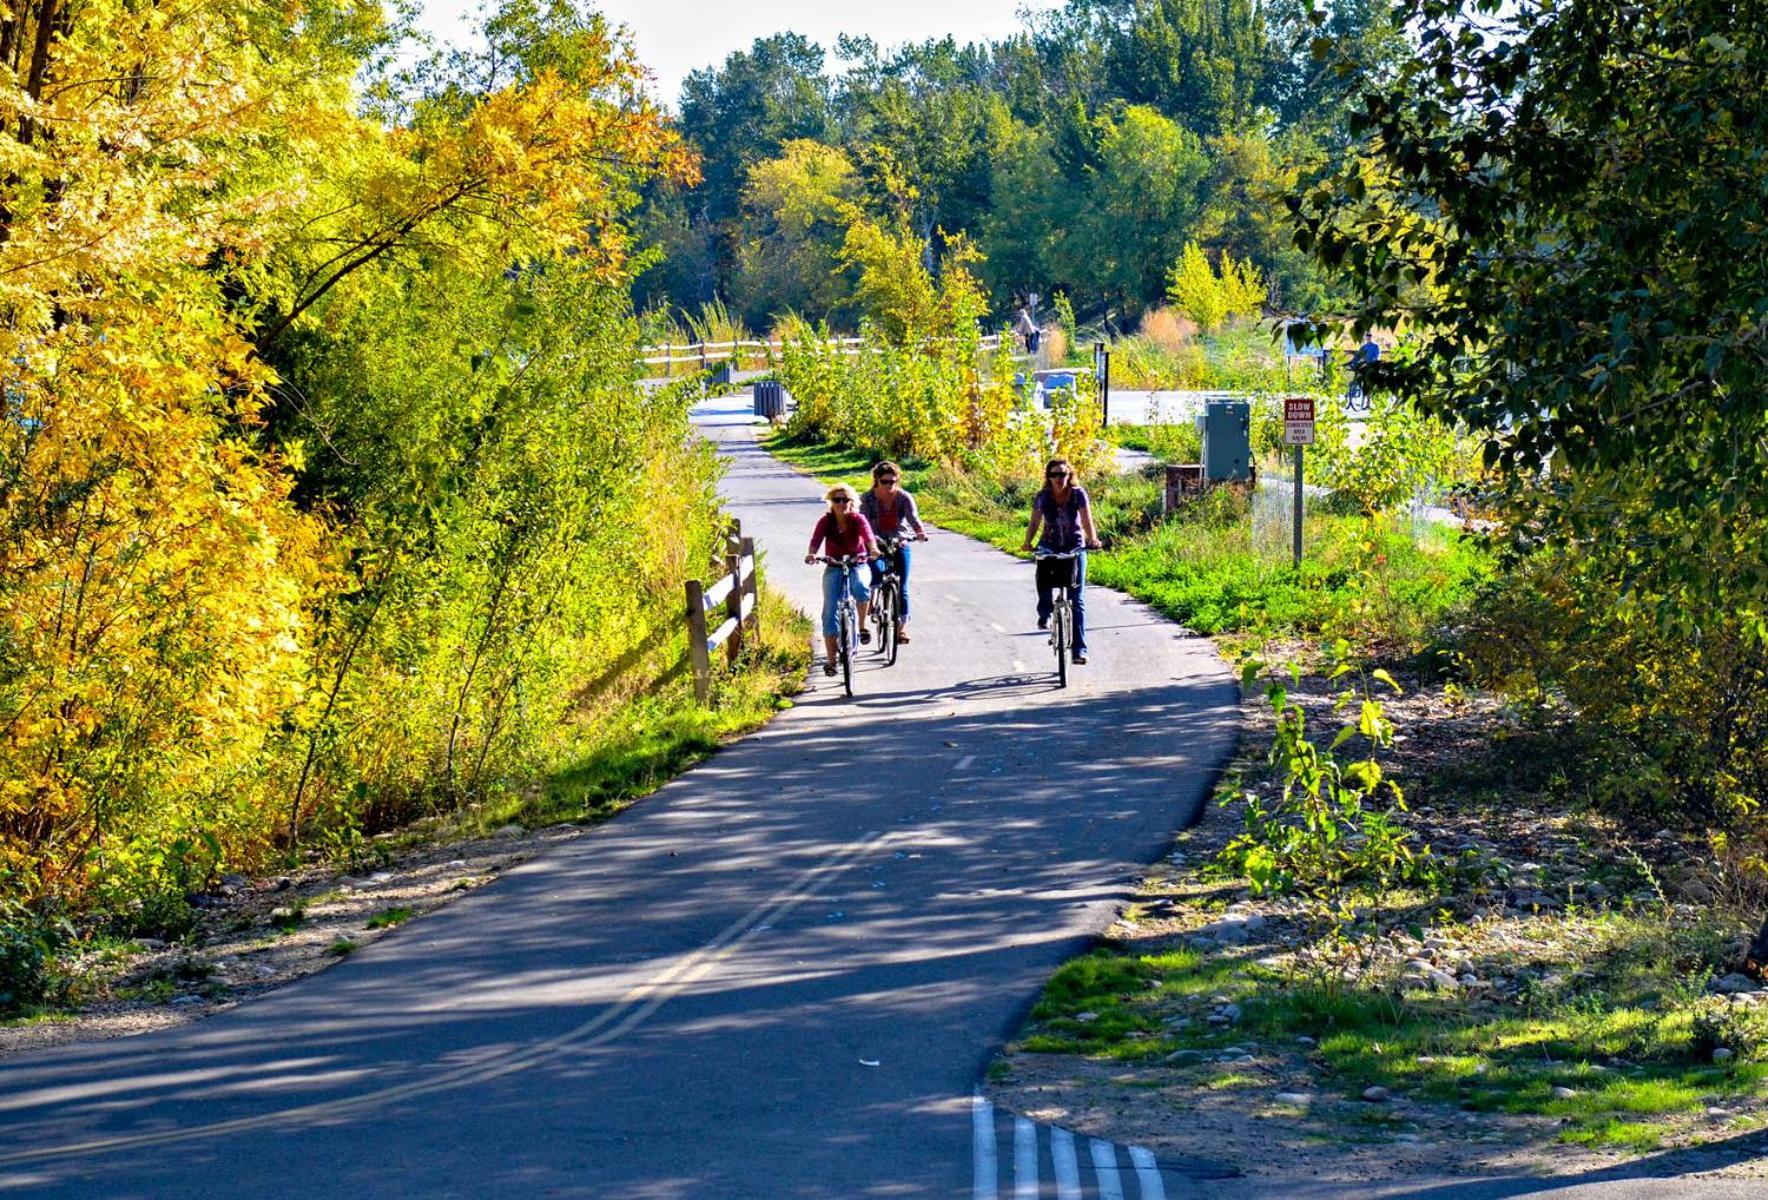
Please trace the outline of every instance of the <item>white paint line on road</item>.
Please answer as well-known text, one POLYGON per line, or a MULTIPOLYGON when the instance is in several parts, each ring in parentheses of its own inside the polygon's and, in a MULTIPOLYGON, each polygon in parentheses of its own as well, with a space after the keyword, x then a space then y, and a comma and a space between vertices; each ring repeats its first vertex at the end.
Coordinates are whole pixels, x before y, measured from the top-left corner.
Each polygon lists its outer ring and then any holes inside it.
POLYGON ((954 765, 954 771, 964 771, 974 764, 977 756, 974 754, 967 754, 954 765))
POLYGON ((995 1141, 994 1110, 992 1104, 984 1099, 979 1092, 973 1095, 973 1200, 998 1200, 997 1182, 998 1178, 995 1141))
POLYGON ((1061 1127, 1051 1127, 1051 1147, 1057 1193, 1057 1200, 1082 1200, 1079 1170, 1073 1133, 1061 1127))
POLYGON ((0 1166, 148 1146, 156 1146, 295 1122, 335 1117, 367 1107, 494 1079, 534 1067, 569 1049, 584 1050, 607 1044, 634 1028, 686 987, 711 973, 718 965, 778 919, 814 896, 825 882, 865 854, 886 845, 895 833, 886 829, 845 844, 748 911, 705 944, 643 982, 575 1028, 544 1041, 510 1049, 486 1061, 466 1064, 428 1078, 328 1101, 319 1101, 265 1114, 140 1134, 106 1137, 0 1155, 0 1166))
POLYGON ((1090 1150, 1098 1181, 1099 1200, 1125 1200, 1117 1157, 1114 1143, 1090 1138, 1090 1150))
POLYGON ((1014 1194, 1015 1200, 1039 1200, 1037 1127, 1024 1116, 1015 1116, 1015 1141, 1014 1194))
POLYGON ((1129 1146, 1127 1150, 1135 1169, 1141 1192, 1141 1200, 1166 1200, 1164 1187, 1154 1155, 1144 1147, 1129 1146))
POLYGON ((991 627, 996 631, 1002 634, 1006 634, 1007 632, 1006 628, 1002 625, 998 623, 991 622, 991 627))

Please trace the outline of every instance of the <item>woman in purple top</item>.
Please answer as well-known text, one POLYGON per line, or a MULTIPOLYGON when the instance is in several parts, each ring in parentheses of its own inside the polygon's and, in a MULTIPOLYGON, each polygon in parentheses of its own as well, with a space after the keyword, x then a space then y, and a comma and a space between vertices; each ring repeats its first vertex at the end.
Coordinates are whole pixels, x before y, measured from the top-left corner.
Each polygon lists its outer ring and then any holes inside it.
MULTIPOLYGON (((899 582, 900 606, 898 640, 905 643, 911 640, 908 631, 910 609, 908 584, 911 562, 905 525, 913 531, 913 540, 926 541, 927 535, 920 521, 913 495, 899 488, 900 470, 895 462, 881 461, 872 468, 873 486, 860 497, 860 513, 870 524, 876 536, 883 538, 900 538, 901 542, 892 555, 899 582)), ((883 563, 880 557, 872 561, 872 585, 877 586, 883 574, 883 563)))
MULTIPOLYGON (((813 531, 805 561, 814 564, 820 546, 829 558, 854 556, 862 561, 878 556, 879 551, 872 529, 858 510, 858 497, 851 487, 839 483, 824 495, 830 509, 819 520, 813 531)), ((846 571, 833 565, 826 565, 824 570, 822 624, 826 653, 823 674, 832 676, 836 673, 838 624, 837 612, 843 575, 849 579, 858 610, 858 637, 862 644, 869 644, 870 633, 867 623, 871 595, 859 570, 846 571)))
MULTIPOLYGON (((1099 548, 1087 494, 1076 482, 1073 469, 1066 459, 1056 458, 1046 465, 1046 484, 1034 497, 1031 517, 1022 548, 1030 552, 1035 538, 1040 549, 1058 553, 1078 552, 1072 564, 1072 585, 1071 589, 1074 638, 1072 661, 1082 666, 1086 663, 1084 595, 1086 550, 1099 548)), ((1070 565, 1065 562, 1040 562, 1037 567, 1037 605, 1038 629, 1046 629, 1054 606, 1052 594, 1058 571, 1070 565)))

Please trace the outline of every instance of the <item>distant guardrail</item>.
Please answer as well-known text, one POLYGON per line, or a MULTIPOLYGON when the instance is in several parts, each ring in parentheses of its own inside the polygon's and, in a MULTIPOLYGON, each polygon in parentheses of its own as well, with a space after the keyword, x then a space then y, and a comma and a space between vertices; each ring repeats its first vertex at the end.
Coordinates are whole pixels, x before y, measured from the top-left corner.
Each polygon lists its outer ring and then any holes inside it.
MULTIPOLYGON (((783 349, 784 341, 755 339, 719 342, 667 343, 641 346, 639 363, 646 366, 663 366, 666 371, 678 365, 693 365, 704 371, 721 362, 734 361, 740 363, 748 351, 755 351, 754 357, 769 360, 783 349)), ((830 338, 822 344, 845 353, 854 354, 865 352, 865 338, 830 338)), ((979 351, 993 353, 999 350, 1002 335, 994 334, 980 338, 979 351)))

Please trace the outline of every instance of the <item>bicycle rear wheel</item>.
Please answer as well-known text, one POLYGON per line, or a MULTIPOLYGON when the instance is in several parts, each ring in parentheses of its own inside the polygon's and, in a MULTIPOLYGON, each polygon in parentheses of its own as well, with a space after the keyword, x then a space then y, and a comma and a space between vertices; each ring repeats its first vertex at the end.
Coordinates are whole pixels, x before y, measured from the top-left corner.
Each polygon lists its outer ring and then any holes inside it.
POLYGON ((887 580, 876 584, 873 589, 870 615, 876 639, 873 645, 873 654, 883 655, 886 651, 888 620, 888 611, 885 602, 886 592, 889 586, 887 580))
POLYGON ((1065 593, 1056 601, 1054 617, 1052 624, 1053 632, 1052 642, 1054 647, 1059 688, 1066 688, 1068 671, 1069 603, 1065 593))

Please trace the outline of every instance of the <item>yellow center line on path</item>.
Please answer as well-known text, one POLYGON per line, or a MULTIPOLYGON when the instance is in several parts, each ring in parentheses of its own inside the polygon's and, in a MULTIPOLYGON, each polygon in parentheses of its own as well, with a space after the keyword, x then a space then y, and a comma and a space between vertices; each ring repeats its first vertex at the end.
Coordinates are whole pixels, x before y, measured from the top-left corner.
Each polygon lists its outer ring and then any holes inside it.
POLYGON ((883 830, 847 844, 744 915, 703 946, 645 982, 632 988, 620 1001, 572 1030, 531 1046, 514 1048, 488 1061, 466 1065, 437 1076, 358 1095, 294 1107, 276 1112, 152 1133, 106 1137, 0 1155, 0 1166, 174 1143, 284 1124, 305 1122, 433 1092, 483 1082, 531 1068, 569 1049, 589 1049, 604 1045, 630 1031, 690 985, 711 973, 719 964, 786 913, 813 897, 820 886, 864 854, 882 847, 895 833, 883 830))

